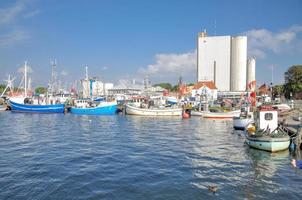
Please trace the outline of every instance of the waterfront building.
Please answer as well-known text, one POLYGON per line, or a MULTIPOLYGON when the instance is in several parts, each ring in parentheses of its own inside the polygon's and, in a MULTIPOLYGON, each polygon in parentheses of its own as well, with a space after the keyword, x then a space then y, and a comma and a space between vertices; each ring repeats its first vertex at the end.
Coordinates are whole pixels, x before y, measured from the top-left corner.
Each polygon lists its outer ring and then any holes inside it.
POLYGON ((207 101, 213 101, 217 100, 217 88, 214 83, 213 81, 199 81, 194 85, 192 90, 191 93, 191 97, 194 97, 201 96, 205 97, 207 101))
MULTIPOLYGON (((242 92, 246 91, 247 85, 247 36, 207 36, 206 31, 199 33, 198 37, 197 48, 197 81, 213 81, 219 92, 227 92, 231 91, 238 92, 242 92)), ((249 75, 251 78, 256 77, 251 73, 255 73, 255 70, 251 70, 249 75)))
POLYGON ((83 94, 83 98, 97 97, 109 95, 108 90, 112 89, 114 85, 112 84, 114 83, 105 83, 101 81, 96 78, 90 78, 82 80, 83 94))

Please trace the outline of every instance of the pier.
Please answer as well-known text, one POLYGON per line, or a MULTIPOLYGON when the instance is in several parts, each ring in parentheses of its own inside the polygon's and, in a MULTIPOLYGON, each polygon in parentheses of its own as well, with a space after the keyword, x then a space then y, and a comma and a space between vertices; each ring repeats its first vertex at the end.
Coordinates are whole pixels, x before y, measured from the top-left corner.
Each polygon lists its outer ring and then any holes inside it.
POLYGON ((294 142, 296 148, 294 149, 302 149, 302 144, 301 146, 302 140, 302 120, 301 122, 302 114, 302 110, 300 107, 296 107, 295 109, 290 111, 287 113, 282 114, 280 118, 279 123, 283 128, 284 130, 288 132, 289 136, 292 138, 294 138, 293 142, 294 142))

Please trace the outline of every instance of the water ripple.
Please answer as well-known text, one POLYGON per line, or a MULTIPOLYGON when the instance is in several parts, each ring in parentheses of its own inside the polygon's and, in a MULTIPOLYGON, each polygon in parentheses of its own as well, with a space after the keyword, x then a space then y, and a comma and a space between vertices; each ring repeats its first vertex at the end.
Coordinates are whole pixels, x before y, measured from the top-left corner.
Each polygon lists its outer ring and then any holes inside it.
POLYGON ((101 116, 79 116, 68 114, 41 115, 4 112, 0 114, 1 133, 0 138, 0 199, 171 199, 204 199, 208 198, 223 199, 302 199, 300 184, 302 180, 302 172, 289 166, 291 157, 288 151, 273 154, 247 148, 244 144, 244 139, 240 132, 232 132, 232 121, 191 119, 185 120, 175 117, 101 116), (218 191, 215 195, 207 189, 207 185, 218 185, 218 191))

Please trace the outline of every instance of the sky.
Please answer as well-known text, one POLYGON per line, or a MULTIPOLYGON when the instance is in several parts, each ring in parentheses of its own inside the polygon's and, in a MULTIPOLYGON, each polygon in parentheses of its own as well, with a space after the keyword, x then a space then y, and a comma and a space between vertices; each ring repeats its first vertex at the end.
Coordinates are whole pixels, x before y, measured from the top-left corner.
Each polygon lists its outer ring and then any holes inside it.
POLYGON ((176 84, 180 75, 185 83, 196 82, 196 46, 198 33, 206 29, 209 36, 220 35, 246 35, 248 39, 248 57, 256 57, 256 78, 258 84, 268 83, 280 84, 284 82, 284 73, 291 65, 302 64, 302 0, 210 0, 206 1, 194 0, 155 0, 149 1, 131 0, 0 0, 0 83, 4 83, 9 73, 17 79, 16 86, 22 75, 20 68, 24 65, 24 61, 28 61, 31 71, 30 75, 33 86, 47 86, 51 78, 51 61, 57 59, 57 77, 66 87, 85 76, 85 66, 88 66, 89 75, 98 77, 104 81, 117 84, 121 81, 136 79, 138 83, 148 76, 151 83, 168 82, 176 84))

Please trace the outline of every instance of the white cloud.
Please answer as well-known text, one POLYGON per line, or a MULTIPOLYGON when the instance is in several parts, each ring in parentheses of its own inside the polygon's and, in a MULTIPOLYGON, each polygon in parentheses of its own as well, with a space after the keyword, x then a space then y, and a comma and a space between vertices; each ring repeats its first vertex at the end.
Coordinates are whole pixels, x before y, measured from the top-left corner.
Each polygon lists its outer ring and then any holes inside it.
POLYGON ((193 51, 184 53, 176 54, 163 54, 165 53, 155 55, 155 60, 156 58, 155 64, 148 65, 146 68, 139 68, 138 73, 145 76, 148 75, 159 78, 163 81, 167 78, 172 78, 176 80, 181 76, 186 76, 190 75, 195 74, 196 68, 196 51, 193 51))
POLYGON ((25 19, 30 18, 40 13, 40 10, 35 9, 31 4, 35 1, 33 0, 17 0, 14 4, 9 7, 5 8, 0 8, 0 47, 5 47, 12 46, 21 41, 28 39, 30 36, 30 32, 25 30, 22 30, 17 26, 20 19, 25 19), (6 33, 2 33, 5 29, 6 33))
POLYGON ((0 9, 0 24, 7 24, 13 22, 24 10, 26 6, 26 1, 22 0, 18 0, 13 6, 8 8, 0 9))
MULTIPOLYGON (((18 72, 20 73, 24 73, 25 69, 25 68, 23 65, 22 67, 18 68, 18 72)), ((27 73, 32 73, 33 71, 31 67, 27 65, 27 73)))
POLYGON ((105 71, 109 68, 107 66, 103 66, 102 69, 104 71, 105 71))
POLYGON ((295 25, 284 30, 277 32, 273 32, 266 29, 253 29, 243 33, 246 34, 248 38, 248 52, 249 56, 253 56, 259 58, 265 58, 268 51, 278 54, 282 52, 289 51, 294 49, 301 50, 299 46, 302 44, 302 25, 295 25))
POLYGON ((21 41, 23 41, 29 38, 30 38, 29 33, 25 31, 21 30, 13 30, 12 32, 0 35, 0 47, 3 47, 12 46, 21 41))

